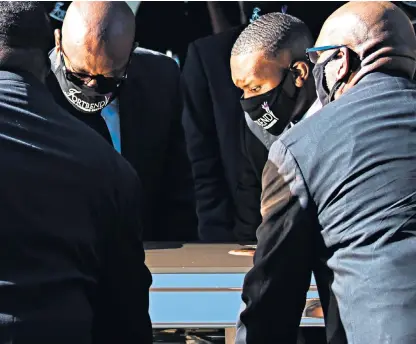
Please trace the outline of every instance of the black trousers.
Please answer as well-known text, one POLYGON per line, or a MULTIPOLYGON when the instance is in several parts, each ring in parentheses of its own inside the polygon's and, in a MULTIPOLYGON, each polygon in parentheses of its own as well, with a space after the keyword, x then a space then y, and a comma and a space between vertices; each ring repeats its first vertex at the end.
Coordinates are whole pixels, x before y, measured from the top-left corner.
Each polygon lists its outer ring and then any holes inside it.
POLYGON ((301 327, 299 330, 298 341, 297 339, 297 344, 327 344, 326 339, 325 328, 323 327, 301 327))

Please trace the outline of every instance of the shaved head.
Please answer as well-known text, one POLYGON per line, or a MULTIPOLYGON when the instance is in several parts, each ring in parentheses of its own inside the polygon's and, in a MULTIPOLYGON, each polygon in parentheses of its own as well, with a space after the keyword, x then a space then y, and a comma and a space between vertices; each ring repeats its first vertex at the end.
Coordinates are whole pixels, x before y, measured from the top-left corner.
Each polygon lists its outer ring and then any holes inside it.
MULTIPOLYGON (((411 24, 405 13, 391 2, 350 2, 341 7, 330 16, 325 22, 317 41, 316 46, 338 43, 347 45, 355 50, 359 54, 374 40, 386 39, 390 36, 398 36, 394 39, 404 40, 415 35, 411 24)), ((410 39, 411 46, 414 40, 410 39)))
MULTIPOLYGON (((339 90, 339 95, 355 85, 366 74, 380 70, 388 70, 402 73, 412 79, 416 68, 416 39, 414 29, 407 15, 398 7, 391 2, 383 1, 384 2, 369 1, 367 2, 349 2, 338 9, 325 21, 315 46, 319 47, 335 45, 344 45, 357 54, 360 61, 359 67, 344 84, 339 90)), ((329 90, 337 80, 341 80, 348 75, 350 68, 346 48, 341 48, 342 58, 330 62, 325 72, 329 90)), ((318 63, 322 62, 333 52, 325 51, 320 54, 318 63)))
POLYGON ((128 61, 133 45, 135 33, 135 18, 133 13, 125 1, 76 1, 71 4, 67 11, 62 28, 62 35, 59 31, 55 33, 55 38, 57 49, 62 51, 68 60, 68 66, 71 70, 92 75, 104 75, 104 76, 116 74, 122 70, 128 61))

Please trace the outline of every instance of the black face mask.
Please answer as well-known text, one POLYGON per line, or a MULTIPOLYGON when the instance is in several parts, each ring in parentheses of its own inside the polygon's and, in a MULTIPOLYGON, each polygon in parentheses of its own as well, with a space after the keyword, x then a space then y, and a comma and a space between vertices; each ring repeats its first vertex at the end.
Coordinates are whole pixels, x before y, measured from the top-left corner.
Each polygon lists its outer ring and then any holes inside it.
POLYGON ((313 69, 313 73, 317 94, 320 101, 323 106, 333 101, 336 92, 342 84, 342 83, 347 81, 353 72, 359 69, 361 64, 361 61, 358 55, 353 51, 349 48, 349 63, 350 69, 342 79, 336 81, 334 85, 331 90, 328 90, 325 75, 325 69, 328 63, 336 57, 339 52, 339 49, 332 54, 323 62, 315 65, 313 69))
POLYGON ((332 88, 333 89, 329 90, 328 89, 325 76, 325 69, 328 63, 334 59, 340 51, 338 50, 332 54, 323 62, 315 65, 313 69, 313 74, 315 82, 317 94, 322 106, 324 106, 333 100, 336 91, 342 83, 342 80, 338 80, 332 88))
POLYGON ((78 110, 85 113, 94 113, 100 111, 110 103, 116 97, 117 93, 117 88, 105 94, 101 94, 97 89, 85 86, 79 86, 68 80, 66 77, 63 66, 61 61, 60 65, 55 72, 55 75, 57 79, 62 91, 69 102, 78 110))
POLYGON ((282 82, 278 86, 263 94, 246 99, 242 98, 240 101, 242 108, 254 122, 273 135, 277 136, 281 134, 290 122, 293 116, 293 112, 295 107, 300 88, 296 87, 290 71, 287 71, 282 82), (289 96, 285 89, 290 89, 289 86, 294 88, 294 96, 289 96))

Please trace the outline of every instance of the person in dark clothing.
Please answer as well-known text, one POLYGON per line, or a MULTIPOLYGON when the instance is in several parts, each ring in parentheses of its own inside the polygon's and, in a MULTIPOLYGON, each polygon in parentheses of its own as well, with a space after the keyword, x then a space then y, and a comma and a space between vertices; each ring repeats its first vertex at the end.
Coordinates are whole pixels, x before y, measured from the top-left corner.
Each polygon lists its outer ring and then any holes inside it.
POLYGON ((134 44, 134 16, 130 8, 123 2, 74 2, 68 9, 62 30, 55 31, 56 48, 50 53, 52 72, 48 79, 48 86, 58 104, 62 106, 75 117, 92 127, 110 142, 134 167, 142 181, 145 202, 143 215, 144 229, 144 239, 148 241, 191 241, 197 239, 197 225, 192 176, 181 122, 182 104, 179 81, 180 73, 176 63, 167 56, 141 48, 136 48, 134 44))
MULTIPOLYGON (((261 16, 243 31, 235 43, 231 53, 231 70, 234 83, 243 90, 242 107, 245 111, 246 123, 243 124, 242 139, 243 152, 247 158, 248 165, 243 173, 244 179, 240 181, 247 187, 240 189, 246 189, 251 185, 261 185, 261 176, 267 160, 267 153, 270 146, 279 136, 283 132, 294 126, 298 122, 310 116, 320 108, 320 104, 317 100, 314 80, 312 76, 312 64, 306 60, 305 51, 313 42, 309 29, 302 21, 290 15, 275 12, 261 16)), ((303 329, 298 335, 298 343, 326 343, 324 329, 318 329, 314 332, 309 329, 303 329)), ((241 227, 237 233, 238 237, 247 240, 256 240, 256 231, 251 227, 241 227)), ((321 279, 328 276, 318 260, 314 265, 313 269, 321 279)), ((252 198, 252 217, 258 210, 262 190, 258 190, 257 198, 252 198)), ((239 217, 244 218, 248 213, 248 205, 244 204, 240 209, 239 217)), ((328 336, 329 342, 334 343, 333 336, 328 336)), ((258 223, 261 224, 261 217, 259 213, 258 223)))
MULTIPOLYGON (((246 202, 238 202, 236 205, 236 222, 235 231, 237 238, 241 241, 256 241, 255 233, 258 226, 261 222, 260 206, 261 184, 261 178, 264 166, 267 160, 268 152, 273 142, 278 138, 279 134, 274 135, 255 123, 246 112, 245 119, 240 126, 240 135, 242 150, 242 156, 239 168, 238 189, 240 194, 245 195, 246 202)), ((308 2, 298 1, 289 3, 281 2, 244 2, 247 11, 257 8, 254 12, 251 22, 260 18, 262 13, 266 13, 271 9, 278 4, 281 8, 281 13, 287 13, 302 20, 310 30, 310 32, 315 40, 327 16, 346 2, 308 2), (318 10, 313 17, 307 14, 315 9, 318 10)), ((320 102, 316 101, 307 112, 304 113, 302 118, 308 117, 321 108, 320 102)), ((290 123, 286 128, 290 128, 295 123, 290 123)), ((304 57, 300 53, 299 58, 304 57)))
MULTIPOLYGON (((182 72, 182 87, 184 102, 183 122, 185 131, 188 153, 192 165, 195 187, 198 221, 199 238, 204 241, 212 241, 221 242, 238 240, 233 230, 244 223, 236 215, 236 203, 251 204, 253 199, 253 194, 249 191, 237 192, 239 174, 242 157, 240 137, 240 128, 244 120, 244 115, 239 102, 242 93, 234 85, 231 78, 230 63, 230 56, 232 47, 245 26, 241 25, 219 34, 202 38, 190 44, 188 48, 187 59, 182 72)), ((255 214, 256 218, 248 220, 258 226, 259 206, 255 214)), ((255 192, 260 192, 261 186, 255 185, 255 192)))
MULTIPOLYGON (((311 117, 303 120, 281 136, 272 146, 263 176, 262 213, 263 221, 257 232, 258 244, 254 259, 254 266, 245 278, 242 297, 246 307, 241 313, 237 333, 236 344, 283 342, 290 343, 295 342, 297 328, 305 303, 305 295, 309 285, 313 261, 318 259, 325 263, 332 272, 331 288, 335 297, 328 301, 338 305, 339 315, 345 331, 345 340, 349 343, 388 342, 392 344, 410 344, 416 342, 416 301, 415 297, 416 279, 414 268, 416 261, 416 116, 416 85, 412 79, 416 68, 416 38, 410 21, 402 11, 390 2, 350 2, 333 13, 325 23, 314 48, 308 50, 310 60, 316 64, 313 71, 318 95, 324 107, 311 117)), ((327 332, 333 332, 333 324, 326 322, 327 332)), ((318 290, 328 287, 317 280, 318 290)))
POLYGON ((218 25, 220 30, 225 25, 238 26, 240 17, 238 2, 232 1, 142 1, 136 14, 136 40, 142 47, 164 53, 168 50, 172 51, 178 58, 181 67, 185 64, 187 49, 189 44, 195 40, 213 34, 217 29, 218 25), (219 19, 224 19, 220 22, 219 23, 219 19))
POLYGON ((238 100, 240 96, 238 89, 234 87, 231 79, 229 67, 229 56, 232 46, 243 28, 238 27, 226 32, 199 40, 191 44, 188 49, 187 60, 182 73, 182 87, 185 104, 183 116, 183 122, 186 136, 188 152, 192 165, 195 187, 199 238, 204 241, 236 241, 233 234, 234 220, 234 193, 240 153, 238 137, 238 123, 242 120, 241 109, 238 100))
MULTIPOLYGON (((287 14, 276 12, 261 16, 246 28, 240 35, 233 47, 231 54, 231 71, 234 84, 244 92, 240 102, 247 118, 266 131, 264 139, 268 133, 275 139, 288 127, 302 119, 316 100, 316 92, 310 64, 306 59, 305 49, 312 45, 313 41, 309 30, 305 24, 299 19, 287 14)), ((249 126, 243 124, 242 143, 243 151, 247 157, 248 165, 243 173, 237 190, 249 190, 254 195, 255 185, 261 185, 261 176, 267 154, 261 142, 255 142, 259 139, 250 133, 249 126)), ((251 198, 252 204, 250 212, 247 204, 235 207, 239 218, 252 217, 258 216, 258 225, 262 220, 259 212, 260 194, 260 188, 258 188, 257 196, 251 198)), ((240 240, 256 241, 256 231, 248 220, 248 226, 240 226, 236 228, 235 233, 240 240)))
POLYGON ((279 12, 291 15, 303 21, 309 29, 314 39, 317 38, 324 22, 331 13, 346 3, 346 1, 243 1, 243 10, 249 19, 253 11, 256 7, 259 11, 254 11, 254 19, 265 14, 273 12, 279 12))
POLYGON ((62 28, 62 25, 68 8, 71 3, 71 1, 60 1, 56 2, 45 2, 44 6, 45 6, 47 12, 50 19, 50 23, 52 27, 53 30, 62 28))
MULTIPOLYGON (((240 105, 241 92, 233 85, 230 68, 230 56, 232 48, 239 35, 246 26, 242 25, 219 34, 199 39, 189 45, 187 59, 182 72, 182 86, 185 102, 183 117, 188 152, 192 165, 194 176, 200 239, 211 241, 246 241, 248 236, 240 237, 239 233, 251 233, 251 239, 261 221, 260 206, 261 183, 257 177, 261 175, 261 166, 268 153, 267 149, 258 144, 253 135, 245 126, 244 113, 240 105), (255 146, 248 157, 242 152, 241 144, 245 152, 251 144, 240 141, 248 139, 255 146), (251 166, 255 159, 256 166, 251 166)), ((305 1, 287 2, 250 2, 244 1, 243 6, 248 22, 257 6, 260 10, 259 14, 282 11, 293 15, 292 11, 309 26, 321 27, 325 19, 344 2, 310 2, 305 1), (310 16, 310 12, 303 12, 302 8, 307 8, 313 3, 315 16, 310 16)), ((315 30, 311 34, 316 38, 319 31, 315 30)))
POLYGON ((414 28, 415 28, 416 22, 416 2, 414 1, 395 1, 397 2, 392 2, 395 4, 404 11, 411 21, 414 28))
POLYGON ((57 105, 44 83, 49 67, 48 51, 51 32, 43 5, 35 1, 0 2, 0 155, 3 162, 0 181, 1 199, 0 215, 2 220, 0 234, 0 343, 42 344, 103 343, 152 343, 152 329, 148 312, 151 275, 144 262, 144 251, 141 239, 142 225, 136 209, 143 201, 139 180, 134 170, 103 138, 57 105))
MULTIPOLYGON (((64 1, 52 2, 44 2, 44 6, 48 16, 52 32, 57 29, 61 29, 64 18, 66 14, 67 9, 71 3, 70 1, 64 1)), ((51 33, 50 38, 50 44, 49 46, 51 50, 55 44, 53 35, 51 33)))

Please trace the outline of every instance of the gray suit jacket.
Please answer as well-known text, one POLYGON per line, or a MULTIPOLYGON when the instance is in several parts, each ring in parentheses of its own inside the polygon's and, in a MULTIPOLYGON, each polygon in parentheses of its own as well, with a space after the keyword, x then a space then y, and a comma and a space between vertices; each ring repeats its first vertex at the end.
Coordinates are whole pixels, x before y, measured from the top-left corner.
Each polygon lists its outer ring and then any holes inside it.
MULTIPOLYGON (((294 343, 309 285, 312 265, 316 259, 326 261, 334 276, 331 286, 335 299, 326 301, 338 303, 340 316, 349 344, 373 343, 416 344, 416 83, 404 78, 375 72, 364 77, 355 87, 311 117, 302 121, 284 134, 273 144, 263 175, 262 215, 264 220, 257 233, 258 243, 253 269, 246 276, 242 296, 247 308, 241 313, 236 343, 294 343)), ((328 332, 335 331, 330 321, 334 314, 326 314, 328 332)), ((326 288, 316 275, 319 289, 326 288)))

